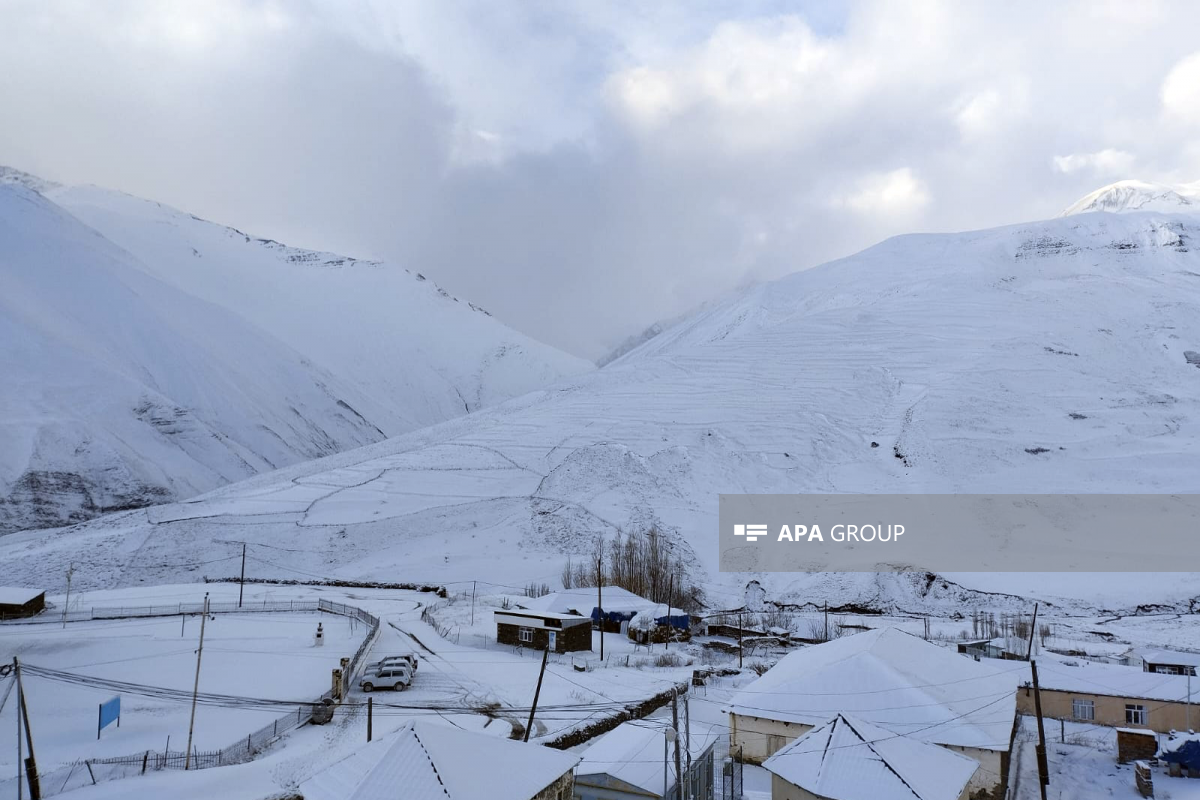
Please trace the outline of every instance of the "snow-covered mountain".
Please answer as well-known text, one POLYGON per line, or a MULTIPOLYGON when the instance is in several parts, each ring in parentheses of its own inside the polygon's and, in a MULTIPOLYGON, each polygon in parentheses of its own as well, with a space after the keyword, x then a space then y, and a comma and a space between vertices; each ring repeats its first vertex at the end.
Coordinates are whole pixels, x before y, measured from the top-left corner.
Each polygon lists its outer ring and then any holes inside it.
POLYGON ((0 170, 0 525, 0 532, 76 522, 105 511, 188 497, 269 470, 352 448, 464 414, 588 368, 588 364, 515 333, 487 315, 400 268, 309 252, 261 241, 148 201, 98 189, 62 187, 15 170, 0 170))
MULTIPOLYGON (((979 232, 896 237, 855 256, 744 291, 676 324, 605 368, 489 409, 361 449, 249 479, 191 501, 120 514, 47 535, 16 534, 0 541, 3 562, 36 582, 58 573, 81 548, 92 554, 87 584, 102 586, 230 573, 210 561, 218 537, 251 540, 250 575, 430 581, 488 580, 512 584, 557 578, 566 552, 585 552, 595 537, 658 525, 693 572, 707 576, 715 603, 739 596, 746 577, 717 574, 717 494, 749 492, 1195 492, 1200 440, 1200 222, 1189 214, 1087 213, 979 232)), ((1188 585, 1166 575, 1140 581, 1131 573, 1121 583, 1142 602, 1181 596, 1188 585)), ((774 596, 804 601, 814 578, 762 575, 774 596)), ((894 588, 910 599, 924 589, 865 577, 844 589, 879 597, 894 588)), ((1108 582, 1058 582, 1041 594, 1105 591, 1110 599, 1122 594, 1108 582)))
POLYGON ((163 205, 124 194, 89 186, 50 188, 47 196, 140 260, 151 275, 188 293, 234 311, 356 387, 366 396, 362 412, 391 436, 474 411, 592 368, 591 364, 523 336, 492 317, 486 310, 452 296, 422 275, 395 265, 294 248, 206 221, 163 205))
POLYGON ((1108 185, 1088 194, 1062 212, 1062 216, 1099 211, 1115 212, 1134 211, 1158 211, 1168 213, 1191 212, 1200 214, 1200 182, 1171 186, 1134 180, 1125 180, 1108 185))

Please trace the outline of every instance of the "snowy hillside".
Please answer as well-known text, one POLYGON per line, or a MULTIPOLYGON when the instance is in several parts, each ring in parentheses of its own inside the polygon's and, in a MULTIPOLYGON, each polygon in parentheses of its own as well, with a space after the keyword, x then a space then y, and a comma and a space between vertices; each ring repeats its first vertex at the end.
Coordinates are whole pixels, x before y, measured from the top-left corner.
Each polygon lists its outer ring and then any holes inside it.
MULTIPOLYGON (((980 232, 897 237, 857 255, 744 292, 666 330, 605 369, 429 429, 229 486, 192 501, 117 515, 47 536, 20 534, 0 540, 0 553, 11 572, 39 582, 58 574, 81 548, 95 555, 83 580, 96 587, 228 573, 205 564, 218 537, 252 540, 250 575, 437 581, 485 579, 519 585, 528 580, 556 580, 566 551, 586 551, 594 537, 658 524, 696 575, 706 575, 715 602, 739 602, 745 577, 717 573, 717 494, 724 492, 1193 492, 1200 437, 1200 220, 1187 214, 1134 213, 1080 215, 980 232)), ((1188 591, 1184 578, 1128 574, 1117 588, 1103 580, 1037 580, 1041 593, 1105 595, 1108 603, 1179 599, 1188 591)), ((919 598, 922 587, 851 575, 844 591, 919 598)), ((761 576, 774 595, 805 601, 814 582, 844 579, 761 576)), ((984 588, 1003 591, 1020 577, 997 575, 984 588)), ((938 589, 947 605, 964 602, 953 586, 938 589)))
POLYGON ((522 336, 421 278, 394 267, 305 251, 259 240, 150 202, 99 189, 62 187, 15 170, 0 169, 0 325, 2 331, 0 399, 0 532, 75 522, 109 510, 189 497, 250 475, 345 450, 464 414, 589 368, 588 364, 522 336))
POLYGON ((394 265, 293 248, 203 220, 160 204, 96 187, 68 187, 47 190, 47 196, 140 260, 151 275, 186 292, 236 312, 360 390, 365 397, 362 412, 390 436, 441 422, 547 385, 564 376, 587 372, 593 365, 514 332, 480 308, 451 296, 421 275, 394 265))
POLYGON ((1176 186, 1169 186, 1126 179, 1101 188, 1087 195, 1067 208, 1061 215, 1066 216, 1097 211, 1117 212, 1132 211, 1158 211, 1168 213, 1191 212, 1200 214, 1200 182, 1176 186))
POLYGON ((266 470, 379 440, 383 434, 355 410, 356 393, 306 361, 301 356, 229 312, 186 295, 148 276, 129 255, 35 192, 13 183, 0 189, 0 374, 0 530, 80 520, 108 510, 187 496, 266 470))

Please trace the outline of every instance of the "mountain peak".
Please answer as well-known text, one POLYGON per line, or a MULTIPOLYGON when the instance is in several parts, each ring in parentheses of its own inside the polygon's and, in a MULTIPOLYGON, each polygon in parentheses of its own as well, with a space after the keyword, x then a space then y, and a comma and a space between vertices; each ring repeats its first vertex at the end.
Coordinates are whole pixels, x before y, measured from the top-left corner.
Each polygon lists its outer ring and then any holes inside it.
POLYGON ((39 177, 8 166, 0 165, 0 186, 14 184, 23 186, 33 191, 40 193, 59 188, 59 184, 43 179, 39 177))
POLYGON ((1105 186, 1090 193, 1064 210, 1060 216, 1068 216, 1096 211, 1103 211, 1115 213, 1129 211, 1163 211, 1167 212, 1188 211, 1200 211, 1200 182, 1175 186, 1134 180, 1123 180, 1105 186))

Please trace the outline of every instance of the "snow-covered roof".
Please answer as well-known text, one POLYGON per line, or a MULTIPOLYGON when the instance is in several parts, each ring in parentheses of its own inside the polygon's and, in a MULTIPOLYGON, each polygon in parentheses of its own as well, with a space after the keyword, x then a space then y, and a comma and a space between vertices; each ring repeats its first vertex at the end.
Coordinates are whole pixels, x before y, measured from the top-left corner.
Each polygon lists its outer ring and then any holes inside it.
MULTIPOLYGON (((588 616, 597 605, 597 589, 593 587, 585 587, 565 590, 548 594, 541 597, 520 601, 521 606, 530 610, 561 612, 575 611, 588 616)), ((604 611, 609 612, 635 613, 654 606, 652 602, 619 587, 604 587, 601 595, 604 611)))
MULTIPOLYGON (((1143 671, 1140 667, 1115 665, 1079 660, 1074 666, 1052 659, 1037 659, 1040 689, 1160 701, 1187 701, 1189 677, 1182 675, 1171 675, 1143 671)), ((1200 699, 1200 682, 1193 690, 1193 699, 1200 699)), ((1023 686, 1031 680, 1027 672, 1021 681, 1023 686)))
POLYGON ((766 761, 764 767, 784 780, 817 796, 839 800, 957 800, 979 766, 978 762, 939 746, 902 736, 858 719, 839 715, 805 733, 766 761))
MULTIPOLYGON (((663 788, 664 770, 663 760, 665 729, 662 725, 640 721, 624 723, 600 737, 585 751, 576 771, 576 782, 586 782, 585 776, 607 775, 661 797, 663 788)), ((713 734, 693 731, 690 749, 693 760, 699 759, 707 748, 713 745, 717 737, 713 734)), ((674 743, 668 745, 668 785, 675 785, 674 762, 674 743)))
POLYGON ((0 586, 0 605, 23 605, 33 599, 44 593, 44 590, 15 587, 6 587, 0 586))
POLYGON ((475 733, 424 720, 416 720, 408 723, 395 733, 364 747, 300 784, 300 790, 306 800, 471 800, 484 797, 494 800, 529 800, 574 767, 580 761, 578 756, 539 745, 518 743, 507 739, 475 733))
POLYGON ((841 638, 791 653, 761 677, 733 696, 728 710, 736 714, 816 726, 838 713, 852 714, 869 723, 928 742, 1001 751, 1007 751, 1015 713, 1015 694, 1020 676, 1028 675, 1026 664, 998 669, 894 628, 884 628, 841 638))
POLYGON ((583 623, 591 618, 575 614, 532 610, 516 609, 502 610, 498 609, 494 611, 494 617, 510 616, 551 620, 556 620, 567 623, 583 623))
POLYGON ((1136 654, 1146 663, 1156 664, 1200 666, 1200 653, 1194 653, 1163 649, 1148 649, 1137 651, 1136 654))

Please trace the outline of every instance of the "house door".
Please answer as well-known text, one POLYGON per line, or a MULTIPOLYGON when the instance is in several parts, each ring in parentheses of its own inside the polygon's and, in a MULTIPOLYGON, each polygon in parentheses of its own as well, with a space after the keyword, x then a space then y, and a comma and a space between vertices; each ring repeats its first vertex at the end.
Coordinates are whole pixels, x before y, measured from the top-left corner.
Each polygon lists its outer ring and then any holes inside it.
POLYGON ((557 652, 556 644, 557 632, 555 631, 549 631, 548 646, 549 650, 553 652, 557 652))

